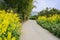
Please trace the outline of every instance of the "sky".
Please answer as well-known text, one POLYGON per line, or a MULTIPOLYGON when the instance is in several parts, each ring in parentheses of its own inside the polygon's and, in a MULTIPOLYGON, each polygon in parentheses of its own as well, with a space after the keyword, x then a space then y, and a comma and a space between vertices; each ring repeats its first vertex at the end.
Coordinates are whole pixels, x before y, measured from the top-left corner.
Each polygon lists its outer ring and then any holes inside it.
POLYGON ((46 8, 46 7, 51 8, 53 8, 60 9, 60 0, 33 0, 37 2, 32 3, 37 7, 35 9, 34 7, 32 11, 34 11, 38 12, 46 8))

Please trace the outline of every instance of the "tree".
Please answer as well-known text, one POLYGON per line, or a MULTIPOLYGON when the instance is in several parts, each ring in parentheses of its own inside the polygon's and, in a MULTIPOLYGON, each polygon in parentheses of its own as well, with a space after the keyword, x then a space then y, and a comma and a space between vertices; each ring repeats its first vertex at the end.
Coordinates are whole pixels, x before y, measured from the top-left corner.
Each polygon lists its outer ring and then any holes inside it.
POLYGON ((60 14, 60 10, 53 8, 46 8, 46 9, 39 12, 38 15, 39 16, 47 16, 47 18, 50 14, 51 16, 55 14, 60 14))
POLYGON ((27 17, 29 16, 31 11, 32 11, 33 5, 33 0, 4 0, 6 5, 7 5, 8 9, 7 7, 7 11, 9 9, 11 9, 19 13, 23 21, 24 21, 29 18, 27 17))

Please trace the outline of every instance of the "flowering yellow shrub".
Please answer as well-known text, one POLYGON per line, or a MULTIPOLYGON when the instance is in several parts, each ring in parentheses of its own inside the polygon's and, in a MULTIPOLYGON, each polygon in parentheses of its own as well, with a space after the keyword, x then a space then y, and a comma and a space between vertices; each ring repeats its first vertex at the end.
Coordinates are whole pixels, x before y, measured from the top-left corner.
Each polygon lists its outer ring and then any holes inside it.
POLYGON ((55 22, 59 20, 60 19, 60 15, 55 14, 55 15, 48 17, 44 16, 40 16, 39 15, 38 20, 50 21, 51 23, 51 21, 55 21, 55 22))
POLYGON ((42 19, 47 20, 46 16, 40 16, 39 15, 38 20, 44 20, 42 19))
POLYGON ((12 12, 9 13, 4 11, 5 10, 0 10, 0 40, 19 40, 19 28, 21 28, 21 25, 20 20, 17 14, 15 12, 15 14, 12 12))
POLYGON ((60 37, 60 14, 58 15, 59 14, 55 14, 52 16, 48 16, 50 17, 44 16, 39 16, 37 20, 37 21, 40 25, 48 30, 57 36, 60 37))

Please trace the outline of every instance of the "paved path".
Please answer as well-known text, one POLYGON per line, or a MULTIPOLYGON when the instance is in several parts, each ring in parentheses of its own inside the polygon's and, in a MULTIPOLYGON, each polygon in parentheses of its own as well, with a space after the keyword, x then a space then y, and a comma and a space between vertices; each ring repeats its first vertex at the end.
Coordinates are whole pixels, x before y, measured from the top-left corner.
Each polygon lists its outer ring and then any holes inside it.
POLYGON ((29 20, 23 24, 22 35, 21 36, 21 40, 60 40, 60 39, 59 39, 46 30, 41 27, 37 24, 35 20, 29 20))

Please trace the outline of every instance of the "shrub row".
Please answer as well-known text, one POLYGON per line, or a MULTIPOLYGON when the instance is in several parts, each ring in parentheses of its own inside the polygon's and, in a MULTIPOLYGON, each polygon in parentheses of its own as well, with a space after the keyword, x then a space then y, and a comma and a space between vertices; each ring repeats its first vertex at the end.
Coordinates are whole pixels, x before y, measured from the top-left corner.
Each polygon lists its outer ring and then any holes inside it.
POLYGON ((50 15, 49 17, 43 16, 39 16, 37 20, 38 24, 42 26, 44 28, 48 30, 58 37, 60 37, 60 14, 58 15, 59 14, 55 14, 52 16, 50 15))

